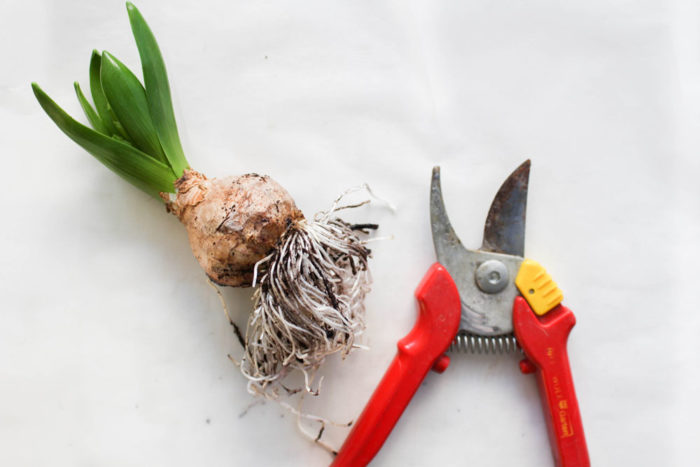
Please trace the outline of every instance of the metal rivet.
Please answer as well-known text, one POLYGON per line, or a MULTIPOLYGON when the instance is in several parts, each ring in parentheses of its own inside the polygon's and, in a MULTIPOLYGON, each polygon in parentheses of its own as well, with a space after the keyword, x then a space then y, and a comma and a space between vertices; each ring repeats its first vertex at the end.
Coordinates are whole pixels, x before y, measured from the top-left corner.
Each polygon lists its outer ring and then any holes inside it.
POLYGON ((497 293, 504 289, 507 285, 509 280, 509 276, 507 268, 501 261, 495 260, 487 260, 478 267, 476 271, 476 282, 479 288, 484 292, 492 294, 497 293))

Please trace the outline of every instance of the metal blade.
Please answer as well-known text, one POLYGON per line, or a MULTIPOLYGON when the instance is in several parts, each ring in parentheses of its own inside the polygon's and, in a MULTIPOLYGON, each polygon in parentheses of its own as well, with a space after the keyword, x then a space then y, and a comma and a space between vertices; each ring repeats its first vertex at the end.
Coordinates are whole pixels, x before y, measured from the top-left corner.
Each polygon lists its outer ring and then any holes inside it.
POLYGON ((518 292, 513 280, 509 280, 508 285, 499 293, 486 293, 477 286, 475 275, 477 268, 486 261, 496 259, 507 268, 507 277, 514 278, 523 259, 519 257, 466 249, 457 236, 450 222, 445 208, 441 190, 439 167, 434 167, 432 174, 430 207, 432 235, 438 261, 447 269, 458 288, 462 305, 462 317, 459 329, 475 334, 486 336, 496 336, 512 333, 512 303, 518 292))
POLYGON ((440 167, 434 167, 432 173, 431 187, 430 206, 432 236, 437 257, 440 262, 445 258, 455 254, 461 254, 465 249, 450 223, 445 207, 441 189, 440 176, 440 167))
POLYGON ((485 224, 483 242, 481 250, 524 257, 525 226, 527 197, 530 166, 529 158, 519 166, 505 181, 500 188, 491 205, 485 224))

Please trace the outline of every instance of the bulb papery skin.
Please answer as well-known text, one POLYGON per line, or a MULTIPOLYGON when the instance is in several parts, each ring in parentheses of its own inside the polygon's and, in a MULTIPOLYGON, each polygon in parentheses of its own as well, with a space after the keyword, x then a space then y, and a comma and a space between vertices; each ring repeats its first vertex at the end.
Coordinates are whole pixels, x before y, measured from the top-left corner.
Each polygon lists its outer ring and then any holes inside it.
POLYGON ((186 227, 192 251, 209 278, 217 284, 238 287, 246 287, 252 285, 255 264, 271 252, 287 228, 304 217, 287 191, 270 177, 253 174, 209 179, 201 173, 188 169, 175 183, 177 194, 173 202, 166 195, 162 195, 169 211, 176 215, 186 227))

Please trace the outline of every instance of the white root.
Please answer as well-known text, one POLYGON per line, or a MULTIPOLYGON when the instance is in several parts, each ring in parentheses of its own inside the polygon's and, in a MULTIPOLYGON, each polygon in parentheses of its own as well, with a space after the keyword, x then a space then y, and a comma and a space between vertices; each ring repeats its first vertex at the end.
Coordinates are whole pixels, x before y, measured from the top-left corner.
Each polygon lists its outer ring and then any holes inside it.
POLYGON ((254 283, 258 285, 254 293, 254 310, 248 321, 245 338, 245 352, 240 364, 241 371, 249 379, 248 388, 249 392, 278 400, 280 387, 292 394, 300 390, 288 390, 281 381, 296 370, 304 375, 303 391, 315 395, 319 393, 321 381, 314 383, 316 372, 328 355, 340 352, 343 358, 360 345, 354 341, 364 330, 364 297, 370 291, 371 277, 367 264, 370 253, 351 225, 335 217, 334 213, 339 210, 362 205, 366 202, 350 206, 339 206, 340 200, 346 193, 336 200, 330 210, 316 215, 313 221, 301 220, 289 226, 275 250, 255 266, 254 283))
POLYGON ((371 253, 366 246, 367 239, 361 240, 357 235, 378 227, 372 224, 351 225, 334 216, 337 211, 366 205, 370 200, 354 204, 340 205, 341 200, 351 192, 365 190, 373 198, 394 209, 391 204, 375 196, 366 184, 349 190, 336 199, 329 210, 317 214, 313 221, 296 220, 289 226, 272 252, 256 264, 252 275, 254 310, 249 319, 244 338, 231 318, 220 291, 212 284, 220 298, 225 314, 244 348, 244 354, 240 361, 228 356, 248 379, 248 391, 252 394, 276 402, 296 416, 298 428, 303 435, 333 454, 334 449, 320 439, 327 425, 347 427, 353 423, 337 423, 325 418, 302 412, 304 394, 319 395, 324 377, 315 382, 317 372, 327 356, 339 352, 344 359, 354 348, 367 349, 355 340, 364 332, 364 297, 370 291, 371 279, 367 263, 371 253), (282 381, 294 373, 303 375, 303 383, 289 389, 282 381), (303 427, 302 419, 319 424, 319 431, 315 435, 303 427), (298 395, 298 408, 293 407, 288 401, 298 395))

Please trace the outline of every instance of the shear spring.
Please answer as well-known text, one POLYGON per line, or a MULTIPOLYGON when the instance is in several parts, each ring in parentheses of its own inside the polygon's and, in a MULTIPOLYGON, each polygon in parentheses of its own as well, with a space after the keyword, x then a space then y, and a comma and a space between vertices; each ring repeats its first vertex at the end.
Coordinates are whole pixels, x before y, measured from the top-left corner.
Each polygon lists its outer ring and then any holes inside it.
POLYGON ((453 352, 487 354, 502 354, 513 353, 517 351, 522 352, 514 335, 512 334, 500 336, 489 336, 489 337, 466 333, 459 333, 451 344, 448 350, 453 352))

